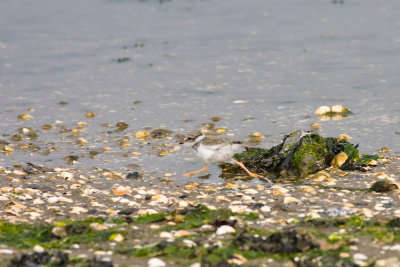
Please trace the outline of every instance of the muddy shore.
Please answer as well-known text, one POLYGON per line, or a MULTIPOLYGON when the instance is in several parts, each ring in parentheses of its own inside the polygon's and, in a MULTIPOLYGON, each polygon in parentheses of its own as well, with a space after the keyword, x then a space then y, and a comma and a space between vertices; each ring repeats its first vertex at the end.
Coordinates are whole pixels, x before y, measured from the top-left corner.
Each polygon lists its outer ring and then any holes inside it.
POLYGON ((214 183, 204 182, 179 182, 179 176, 158 178, 134 172, 128 173, 97 169, 88 172, 73 168, 67 169, 58 168, 50 169, 36 165, 22 165, 18 168, 2 169, 0 174, 1 208, 0 238, 1 242, 0 255, 4 266, 19 259, 23 253, 48 253, 55 255, 58 250, 68 254, 68 264, 74 266, 105 261, 114 266, 172 266, 232 266, 319 266, 385 266, 389 261, 399 265, 400 237, 400 201, 396 187, 386 192, 375 192, 370 189, 376 181, 386 181, 395 185, 400 181, 400 155, 381 152, 377 165, 366 172, 352 171, 347 172, 332 168, 307 177, 299 186, 281 181, 272 185, 259 181, 245 182, 239 177, 214 183))

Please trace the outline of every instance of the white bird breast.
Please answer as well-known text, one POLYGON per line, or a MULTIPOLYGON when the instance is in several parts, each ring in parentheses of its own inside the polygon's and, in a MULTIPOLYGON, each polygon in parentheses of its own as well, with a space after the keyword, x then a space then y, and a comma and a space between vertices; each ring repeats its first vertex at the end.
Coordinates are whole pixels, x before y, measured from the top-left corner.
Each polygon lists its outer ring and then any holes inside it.
POLYGON ((197 152, 198 156, 208 163, 213 162, 219 162, 234 163, 233 160, 233 156, 234 154, 242 149, 242 146, 239 144, 223 144, 208 146, 204 146, 203 144, 199 144, 201 145, 197 148, 197 152))

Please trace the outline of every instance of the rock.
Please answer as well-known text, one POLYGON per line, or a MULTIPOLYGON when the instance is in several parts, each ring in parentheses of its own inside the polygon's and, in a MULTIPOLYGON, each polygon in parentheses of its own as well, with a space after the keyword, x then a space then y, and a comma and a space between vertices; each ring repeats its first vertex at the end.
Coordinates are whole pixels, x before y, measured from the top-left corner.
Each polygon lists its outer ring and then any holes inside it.
POLYGON ((381 181, 378 181, 373 184, 370 188, 370 191, 372 191, 380 193, 385 193, 393 191, 399 189, 399 187, 395 184, 385 180, 381 181))
POLYGON ((262 212, 267 213, 271 212, 271 207, 267 205, 265 205, 261 207, 260 210, 262 212))
POLYGON ((321 106, 315 110, 314 114, 318 116, 321 116, 326 114, 330 112, 331 112, 331 108, 327 106, 321 106))
POLYGON ((135 179, 139 178, 139 173, 137 172, 131 172, 133 173, 128 173, 126 177, 126 179, 135 179))
MULTIPOLYGON (((357 147, 345 140, 341 140, 331 137, 326 138, 322 137, 316 132, 308 132, 297 130, 284 137, 282 143, 269 149, 255 148, 246 148, 245 152, 235 155, 235 158, 240 161, 252 171, 262 175, 266 175, 270 172, 291 178, 302 177, 312 174, 329 167, 335 156, 345 151, 348 158, 344 164, 342 156, 345 154, 341 154, 341 160, 338 165, 342 165, 349 169, 355 164, 355 160, 359 158, 357 147)), ((237 169, 239 167, 231 167, 229 170, 237 169)))
POLYGON ((133 213, 138 211, 138 209, 136 208, 125 208, 127 209, 120 210, 118 213, 118 215, 131 215, 133 213))
POLYGON ((68 235, 66 229, 64 227, 56 226, 54 227, 53 227, 52 231, 51 231, 54 236, 62 238, 67 236, 68 235))
POLYGON ((150 267, 165 267, 166 265, 166 263, 162 260, 158 258, 152 258, 148 260, 147 266, 150 267))
POLYGON ((217 235, 223 235, 233 233, 237 232, 236 231, 234 228, 228 225, 223 225, 219 227, 216 232, 217 235))

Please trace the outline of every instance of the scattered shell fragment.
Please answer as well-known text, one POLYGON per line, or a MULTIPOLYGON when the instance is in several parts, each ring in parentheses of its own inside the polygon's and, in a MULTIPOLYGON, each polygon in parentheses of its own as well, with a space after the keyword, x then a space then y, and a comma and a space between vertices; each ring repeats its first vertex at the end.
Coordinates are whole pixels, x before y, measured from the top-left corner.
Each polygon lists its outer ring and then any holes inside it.
POLYGON ((141 140, 146 139, 148 138, 150 134, 148 132, 144 131, 139 131, 135 133, 135 137, 138 139, 143 139, 141 140))
POLYGON ((346 134, 340 134, 337 138, 338 140, 342 140, 349 141, 353 138, 352 137, 346 134))
POLYGON ((123 195, 131 193, 131 189, 127 187, 120 185, 116 184, 112 187, 112 191, 114 195, 123 195))
POLYGON ((270 188, 272 189, 272 194, 275 196, 283 195, 289 192, 289 190, 285 188, 278 185, 274 185, 270 188))
POLYGON ((336 167, 334 168, 338 168, 344 164, 348 158, 348 155, 346 153, 342 152, 338 153, 340 154, 337 154, 331 162, 331 166, 336 167))
POLYGON ((29 114, 25 113, 21 114, 19 114, 18 117, 19 120, 27 120, 33 118, 33 116, 29 114))
POLYGON ((83 146, 89 143, 88 142, 86 139, 82 138, 78 138, 77 140, 77 144, 81 146, 83 146))
POLYGON ((264 137, 262 133, 257 132, 253 132, 255 133, 250 134, 250 137, 263 138, 264 137))
POLYGON ((316 124, 315 122, 310 125, 311 130, 316 130, 314 131, 319 130, 322 128, 321 124, 317 123, 316 124))
POLYGON ((92 118, 96 116, 96 113, 92 112, 88 112, 84 115, 88 118, 92 118))
POLYGON ((218 128, 215 130, 217 134, 224 134, 228 131, 224 128, 218 128))

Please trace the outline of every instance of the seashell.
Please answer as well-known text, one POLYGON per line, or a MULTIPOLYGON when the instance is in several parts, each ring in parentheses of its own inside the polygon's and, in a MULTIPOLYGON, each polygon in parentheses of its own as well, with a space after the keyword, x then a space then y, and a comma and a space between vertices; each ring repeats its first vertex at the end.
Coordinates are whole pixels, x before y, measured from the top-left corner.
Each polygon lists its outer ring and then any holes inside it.
POLYGON ((140 140, 146 139, 148 138, 150 134, 148 132, 144 131, 139 131, 135 133, 135 137, 138 139, 142 139, 140 140))
POLYGON ((19 114, 18 117, 19 120, 27 120, 33 118, 33 116, 29 114, 23 113, 24 114, 19 114))
POLYGON ((338 168, 344 164, 348 158, 348 155, 346 153, 342 152, 338 153, 340 154, 337 154, 331 162, 331 166, 336 167, 334 168, 338 168))
POLYGON ((96 113, 92 112, 88 112, 84 115, 88 118, 92 118, 96 116, 96 113))

